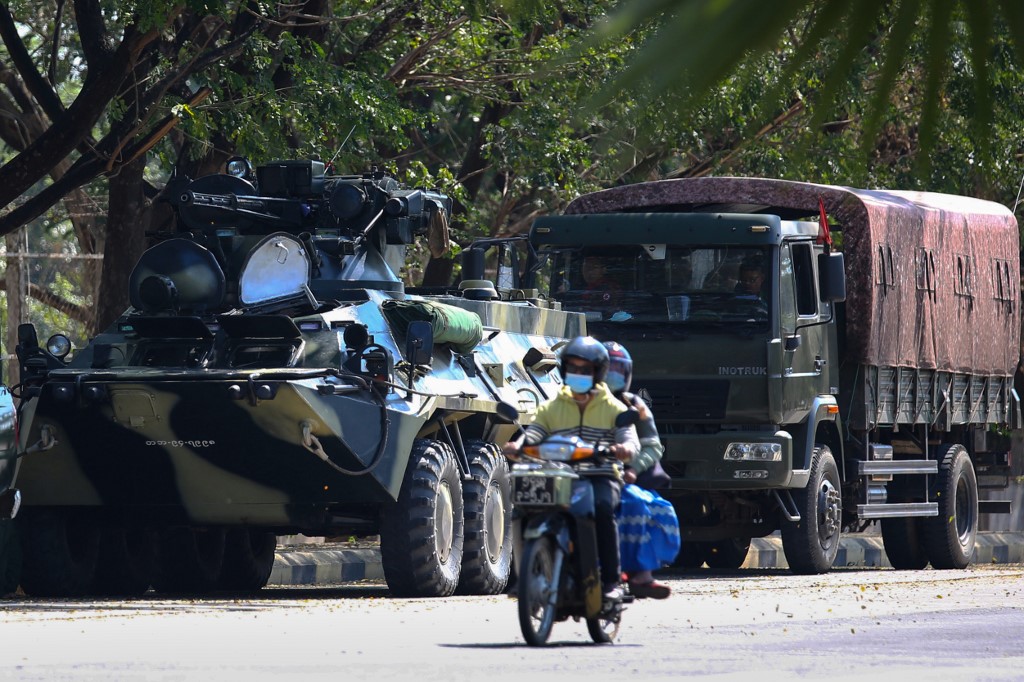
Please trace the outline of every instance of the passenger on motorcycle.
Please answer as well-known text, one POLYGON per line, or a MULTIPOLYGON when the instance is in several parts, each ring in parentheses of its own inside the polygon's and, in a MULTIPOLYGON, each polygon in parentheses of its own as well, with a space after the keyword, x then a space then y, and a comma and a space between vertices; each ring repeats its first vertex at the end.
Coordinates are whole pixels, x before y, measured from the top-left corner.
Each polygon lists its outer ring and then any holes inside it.
MULTIPOLYGON (((606 446, 611 454, 620 462, 632 461, 641 450, 635 426, 615 427, 616 416, 629 409, 613 396, 604 382, 609 366, 608 352, 600 342, 591 337, 576 337, 561 351, 560 372, 565 385, 555 397, 539 406, 534 421, 524 428, 525 434, 520 440, 507 443, 503 451, 511 456, 517 454, 523 444, 537 444, 555 433, 577 436, 586 441, 606 446)), ((616 516, 621 494, 621 472, 619 477, 592 478, 595 503, 595 515, 602 586, 607 598, 621 597, 619 586, 621 577, 618 530, 616 516)))
POLYGON ((636 426, 642 450, 626 465, 625 480, 627 484, 634 483, 650 492, 643 495, 628 486, 624 492, 620 518, 627 515, 629 528, 639 532, 627 534, 634 537, 622 537, 623 546, 621 551, 631 593, 638 598, 665 599, 671 594, 671 588, 655 580, 651 572, 674 560, 679 548, 680 537, 678 520, 670 504, 664 501, 655 491, 669 485, 670 479, 659 466, 664 450, 651 410, 639 396, 629 392, 633 364, 630 354, 622 345, 610 341, 604 343, 610 358, 606 383, 617 399, 639 412, 639 421, 636 426), (649 543, 656 546, 635 546, 649 543), (635 544, 626 545, 627 541, 635 544))

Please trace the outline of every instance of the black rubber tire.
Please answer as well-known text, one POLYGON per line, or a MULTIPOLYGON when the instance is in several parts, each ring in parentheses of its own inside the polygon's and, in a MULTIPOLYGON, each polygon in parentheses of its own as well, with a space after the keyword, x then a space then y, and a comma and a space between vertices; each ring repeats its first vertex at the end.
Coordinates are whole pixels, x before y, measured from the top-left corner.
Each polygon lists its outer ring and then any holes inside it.
POLYGON ((751 543, 751 538, 728 538, 722 540, 706 543, 705 554, 705 561, 710 568, 717 569, 738 569, 745 562, 751 543))
POLYGON ((164 531, 160 534, 158 545, 159 570, 152 586, 159 592, 183 595, 201 595, 217 590, 224 563, 226 534, 224 529, 204 529, 176 528, 164 531))
POLYGON ((218 584, 219 589, 236 592, 257 592, 266 585, 272 572, 276 555, 277 537, 274 533, 243 528, 233 528, 226 531, 224 561, 218 584))
POLYGON ((529 646, 542 646, 547 643, 554 623, 556 606, 547 600, 551 590, 558 590, 561 576, 554 576, 555 553, 556 549, 550 538, 544 536, 526 541, 524 545, 517 588, 519 621, 522 633, 529 646))
POLYGON ((841 481, 835 460, 828 446, 817 445, 812 454, 809 480, 806 488, 794 491, 793 498, 801 518, 798 522, 783 521, 781 530, 784 552, 792 572, 798 574, 822 574, 829 571, 837 555, 840 543, 842 516, 841 481))
POLYGON ((919 570, 925 568, 928 563, 928 557, 923 544, 922 538, 921 519, 916 517, 880 519, 881 532, 884 548, 892 568, 900 570, 919 570))
POLYGON ((677 556, 672 565, 679 568, 695 569, 701 567, 705 564, 706 556, 706 543, 700 542, 682 542, 677 556))
POLYGON ((977 479, 970 457, 962 444, 944 445, 937 458, 939 463, 935 489, 935 494, 939 509, 939 516, 922 518, 923 544, 930 562, 935 569, 962 569, 970 565, 975 545, 979 517, 977 479))
POLYGON ((494 595, 503 593, 509 583, 512 560, 512 524, 511 480, 508 465, 496 444, 480 441, 468 441, 465 446, 470 466, 470 479, 463 481, 464 519, 464 540, 461 573, 457 593, 471 595, 494 595))
POLYGON ((398 500, 383 512, 380 531, 381 561, 387 583, 393 595, 400 597, 442 597, 452 595, 459 583, 464 539, 464 519, 461 477, 453 452, 442 442, 430 440, 415 441, 398 500))
POLYGON ((100 529, 89 521, 58 510, 29 508, 22 511, 17 520, 20 524, 19 531, 22 540, 23 562, 21 585, 25 593, 34 597, 76 597, 90 595, 94 589, 100 543, 100 529))
POLYGON ((140 596, 148 591, 158 570, 157 538, 155 532, 143 529, 107 528, 102 531, 96 578, 95 591, 98 595, 127 597, 140 596))
POLYGON ((600 616, 586 619, 587 628, 592 641, 598 644, 608 644, 613 643, 618 634, 621 623, 621 609, 618 616, 614 618, 600 616))

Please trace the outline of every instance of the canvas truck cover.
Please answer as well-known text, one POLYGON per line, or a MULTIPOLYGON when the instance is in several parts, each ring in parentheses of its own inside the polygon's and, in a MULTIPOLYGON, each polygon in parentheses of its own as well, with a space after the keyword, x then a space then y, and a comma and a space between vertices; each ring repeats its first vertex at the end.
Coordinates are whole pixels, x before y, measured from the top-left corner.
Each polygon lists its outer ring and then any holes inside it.
POLYGON ((820 197, 835 230, 841 230, 847 274, 846 333, 846 360, 877 366, 905 367, 993 375, 1012 375, 1021 355, 1018 225, 1011 211, 1001 204, 962 196, 908 191, 869 190, 772 179, 716 177, 657 181, 609 189, 580 197, 567 206, 566 214, 641 212, 731 212, 775 214, 785 219, 818 218, 820 197))

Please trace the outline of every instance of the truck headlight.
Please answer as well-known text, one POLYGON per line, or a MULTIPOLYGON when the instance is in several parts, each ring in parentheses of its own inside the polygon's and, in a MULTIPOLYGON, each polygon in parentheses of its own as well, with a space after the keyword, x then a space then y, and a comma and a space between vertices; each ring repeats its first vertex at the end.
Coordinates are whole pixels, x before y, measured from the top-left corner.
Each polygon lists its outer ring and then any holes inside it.
POLYGON ((734 442, 727 445, 723 458, 727 461, 757 461, 761 462, 772 461, 782 461, 782 445, 777 443, 754 443, 734 442))

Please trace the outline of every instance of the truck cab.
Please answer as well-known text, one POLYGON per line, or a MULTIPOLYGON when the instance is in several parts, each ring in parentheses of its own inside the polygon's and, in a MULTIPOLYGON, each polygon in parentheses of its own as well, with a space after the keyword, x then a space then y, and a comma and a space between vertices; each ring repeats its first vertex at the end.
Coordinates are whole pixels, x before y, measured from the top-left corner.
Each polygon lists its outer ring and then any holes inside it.
POLYGON ((1020 410, 1012 379, 1019 356, 1019 311, 1008 273, 1018 266, 1016 221, 1004 206, 965 197, 889 190, 865 190, 759 178, 702 178, 651 182, 613 188, 577 198, 562 215, 538 218, 529 234, 549 296, 568 310, 584 312, 591 335, 623 344, 634 358, 632 390, 653 410, 665 450, 662 465, 673 481, 666 495, 677 509, 684 542, 679 564, 739 568, 752 540, 780 530, 789 567, 799 573, 825 573, 837 557, 841 531, 860 531, 879 521, 888 555, 896 567, 962 568, 971 561, 979 513, 1005 511, 1004 505, 978 501, 978 480, 1005 488, 1008 471, 1007 446, 993 438, 992 425, 1020 426, 1020 410))

